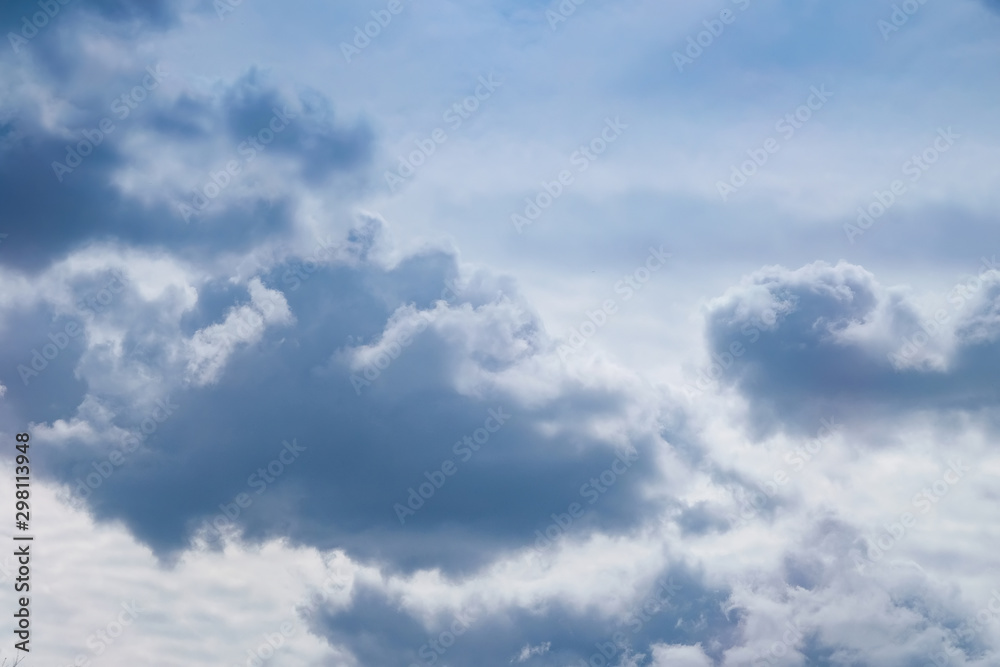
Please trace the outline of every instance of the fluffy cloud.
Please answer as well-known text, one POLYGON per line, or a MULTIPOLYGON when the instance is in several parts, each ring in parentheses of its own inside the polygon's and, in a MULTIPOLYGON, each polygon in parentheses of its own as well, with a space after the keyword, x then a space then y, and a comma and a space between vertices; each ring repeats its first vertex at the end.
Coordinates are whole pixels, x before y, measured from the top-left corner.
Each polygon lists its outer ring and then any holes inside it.
POLYGON ((995 304, 1000 293, 1000 275, 986 259, 978 275, 958 283, 948 292, 948 304, 925 314, 898 289, 883 289, 871 274, 860 267, 842 262, 834 266, 819 262, 793 271, 773 266, 754 273, 709 306, 707 336, 714 361, 699 382, 709 384, 715 377, 736 388, 751 402, 761 429, 784 423, 806 428, 835 411, 857 415, 949 407, 978 410, 997 401, 996 384, 987 379, 997 371, 995 304))
POLYGON ((444 5, 387 14, 353 8, 245 3, 220 16, 209 2, 77 1, 29 30, 39 2, 10 2, 0 12, 10 45, 0 59, 0 432, 32 432, 34 510, 39 515, 38 660, 68 665, 82 655, 110 664, 473 665, 637 667, 831 664, 995 664, 1000 637, 994 530, 1000 274, 991 255, 968 276, 948 267, 990 243, 992 116, 992 92, 978 83, 994 49, 982 3, 928 6, 887 44, 877 30, 885 8, 737 3, 739 22, 719 24, 692 7, 578 7, 551 31, 546 9, 444 5), (853 246, 840 233, 855 207, 944 121, 969 137, 853 246), (794 134, 724 210, 712 183, 815 84, 835 90, 829 109, 794 134), (505 222, 527 194, 537 200, 599 118, 620 113, 630 132, 556 194, 530 235, 516 235, 505 222), (641 249, 662 244, 669 234, 671 280, 650 280, 572 356, 560 335, 587 317, 641 249), (386 197, 378 173, 428 140, 458 100, 469 110, 467 82, 496 66, 507 90, 440 140, 402 192, 386 197), (89 644, 134 601, 147 612, 100 656, 89 644), (707 29, 714 39, 689 70, 666 77, 662 64, 707 29), (887 85, 871 64, 893 50, 892 84, 907 122, 881 109, 887 85), (336 46, 379 24, 379 34, 348 64, 336 46), (928 81, 948 84, 949 95, 926 97, 928 81), (592 76, 554 79, 584 62, 592 76), (797 66, 774 67, 778 48, 797 66), (663 224, 664 210, 691 224, 663 224), (625 51, 607 39, 629 34, 625 51))

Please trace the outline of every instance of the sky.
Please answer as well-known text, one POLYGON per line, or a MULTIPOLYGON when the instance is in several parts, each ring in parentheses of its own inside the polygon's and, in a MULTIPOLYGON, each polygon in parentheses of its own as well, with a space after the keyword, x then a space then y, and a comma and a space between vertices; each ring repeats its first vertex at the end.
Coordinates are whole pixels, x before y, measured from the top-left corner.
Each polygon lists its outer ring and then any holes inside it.
POLYGON ((996 525, 1000 388, 999 136, 1000 4, 994 0, 718 0, 702 3, 583 0, 388 0, 280 3, 263 0, 10 0, 0 13, 0 485, 14 498, 18 434, 30 435, 31 588, 15 593, 19 565, 11 547, 0 559, 0 595, 8 622, 0 660, 53 667, 473 667, 995 666, 1000 663, 1000 529, 996 525), (16 610, 30 610, 30 652, 17 648, 16 610))

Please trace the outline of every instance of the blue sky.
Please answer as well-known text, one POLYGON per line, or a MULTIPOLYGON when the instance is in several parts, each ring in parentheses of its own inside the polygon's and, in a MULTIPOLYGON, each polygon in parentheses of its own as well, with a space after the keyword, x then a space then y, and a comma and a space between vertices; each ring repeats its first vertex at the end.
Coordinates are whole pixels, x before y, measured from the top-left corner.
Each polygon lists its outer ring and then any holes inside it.
MULTIPOLYGON (((1000 5, 983 0, 846 3, 734 0, 682 5, 641 1, 272 3, 193 0, 38 0, 5 4, 0 24, 0 438, 29 431, 34 448, 33 506, 38 547, 31 665, 158 665, 650 667, 994 665, 1000 657, 1000 566, 994 548, 1000 278, 996 178, 1000 5)), ((8 602, 12 563, 0 562, 8 602)), ((13 456, 2 474, 13 485, 13 456)))

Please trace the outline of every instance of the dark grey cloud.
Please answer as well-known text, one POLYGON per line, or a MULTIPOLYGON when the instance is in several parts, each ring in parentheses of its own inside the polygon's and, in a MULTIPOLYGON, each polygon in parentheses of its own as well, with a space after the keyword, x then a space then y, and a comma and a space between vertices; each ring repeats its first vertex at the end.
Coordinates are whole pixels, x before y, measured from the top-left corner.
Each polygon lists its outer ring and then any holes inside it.
MULTIPOLYGON (((274 141, 276 151, 296 158, 304 176, 314 181, 335 172, 351 172, 352 184, 363 179, 374 136, 364 123, 343 129, 333 124, 329 103, 313 91, 296 99, 283 96, 253 71, 220 93, 218 98, 205 98, 184 94, 174 100, 155 90, 122 120, 108 105, 107 96, 87 94, 86 98, 73 101, 79 110, 77 127, 69 128, 70 138, 48 131, 37 123, 38 110, 26 104, 12 111, 0 142, 0 226, 7 230, 9 251, 0 255, 0 261, 33 270, 44 268, 48 261, 88 242, 118 240, 141 246, 184 251, 201 258, 223 249, 238 251, 289 232, 290 217, 286 195, 263 196, 241 207, 208 206, 189 225, 177 203, 194 201, 194 192, 175 202, 144 203, 123 195, 111 177, 138 157, 121 153, 122 134, 147 133, 170 149, 190 146, 212 133, 233 129, 238 118, 255 133, 268 125, 266 119, 256 126, 257 112, 272 114, 271 107, 292 108, 302 116, 274 141), (99 132, 100 122, 109 118, 116 127, 106 135, 99 132), (77 164, 68 173, 54 163, 68 167, 77 164)), ((189 168, 203 172, 206 178, 238 153, 235 139, 229 152, 191 163, 189 168)), ((134 72, 119 75, 112 89, 128 91, 149 73, 138 67, 134 72)))
POLYGON ((179 3, 172 0, 10 0, 0 10, 0 26, 5 34, 9 31, 20 31, 24 24, 25 17, 43 30, 48 27, 50 21, 64 20, 66 16, 81 13, 89 13, 113 22, 139 24, 146 27, 161 29, 175 25, 179 3), (40 13, 45 17, 34 20, 35 15, 40 13))
MULTIPOLYGON (((620 389, 587 387, 573 382, 555 399, 532 407, 518 407, 518 396, 497 388, 473 397, 455 391, 454 373, 467 360, 498 372, 533 356, 552 353, 539 323, 524 306, 525 321, 507 322, 503 310, 477 324, 465 322, 455 327, 479 327, 477 336, 494 341, 468 352, 433 325, 424 331, 359 395, 351 381, 352 372, 339 350, 377 340, 391 315, 402 306, 431 309, 457 271, 456 257, 437 251, 416 254, 390 270, 367 262, 323 266, 302 283, 292 269, 294 258, 264 274, 264 285, 284 290, 297 324, 270 327, 259 342, 236 350, 216 384, 179 386, 169 396, 180 408, 157 429, 155 437, 88 497, 90 506, 98 518, 123 520, 136 536, 165 556, 186 548, 197 527, 240 493, 250 492, 256 502, 237 521, 250 541, 280 536, 322 548, 346 548, 351 554, 383 562, 390 568, 440 567, 461 572, 483 565, 504 551, 527 546, 575 501, 588 510, 570 529, 578 537, 595 530, 624 534, 641 524, 651 506, 638 489, 658 474, 654 462, 659 440, 651 434, 632 437, 638 460, 600 493, 583 494, 581 488, 613 466, 618 447, 579 428, 579 414, 595 419, 621 417, 632 398, 620 389), (394 510, 448 459, 460 470, 402 525, 394 510), (282 442, 294 439, 307 451, 258 497, 247 478, 281 454, 282 442), (512 416, 475 455, 456 451, 456 444, 482 427, 491 410, 512 416), (541 424, 565 424, 560 434, 544 435, 541 424), (523 349, 508 356, 505 345, 523 349)), ((201 290, 197 307, 180 322, 185 336, 225 318, 226 308, 248 300, 244 289, 220 280, 201 290)), ((108 448, 76 442, 54 450, 45 467, 54 478, 76 487, 108 448)), ((450 296, 453 314, 522 303, 508 282, 483 279, 466 294, 450 296)), ((125 347, 145 341, 148 362, 168 359, 175 339, 150 340, 158 321, 133 322, 128 291, 111 321, 130 328, 125 347)), ((52 421, 57 415, 41 401, 45 389, 11 383, 8 398, 24 419, 52 421)), ((119 406, 128 396, 98 394, 94 398, 114 407, 116 426, 133 429, 145 415, 119 406)), ((353 234, 355 258, 365 253, 377 231, 362 229, 353 234)), ((68 372, 80 358, 69 354, 64 363, 68 372)), ((1 360, 12 371, 18 355, 1 360)))
POLYGON ((994 378, 1000 367, 997 344, 996 303, 1000 290, 997 272, 984 272, 976 289, 963 296, 952 290, 942 326, 929 325, 903 297, 880 288, 871 274, 854 265, 817 263, 792 272, 776 266, 756 272, 712 307, 707 319, 707 337, 721 381, 737 387, 751 403, 759 429, 770 430, 780 423, 814 433, 823 418, 848 414, 853 419, 925 409, 960 409, 977 411, 991 407, 1000 398, 994 378), (924 352, 950 340, 955 346, 944 369, 892 361, 901 355, 916 362, 924 352), (740 352, 733 359, 732 348, 740 352))
MULTIPOLYGON (((333 171, 349 170, 370 158, 373 134, 370 128, 360 121, 348 128, 336 128, 332 104, 324 97, 314 92, 307 92, 301 96, 295 111, 297 115, 288 127, 277 133, 269 149, 298 156, 301 162, 303 176, 314 184, 333 171)), ((269 87, 259 71, 253 68, 230 88, 223 100, 228 131, 235 142, 240 142, 268 127, 277 110, 281 110, 287 103, 273 88, 269 87)))
POLYGON ((727 613, 723 609, 729 592, 708 587, 699 573, 680 566, 667 569, 654 582, 641 589, 636 599, 618 618, 603 618, 592 611, 580 611, 555 601, 536 611, 509 607, 494 612, 474 611, 440 615, 433 631, 425 628, 380 592, 364 587, 356 591, 351 608, 343 613, 320 613, 312 619, 312 631, 350 649, 363 665, 512 664, 524 646, 550 645, 547 651, 518 663, 531 667, 559 667, 600 656, 593 664, 618 664, 627 651, 648 656, 641 664, 647 665, 652 643, 703 644, 712 658, 720 660, 725 650, 740 642, 742 613, 738 608, 727 613))

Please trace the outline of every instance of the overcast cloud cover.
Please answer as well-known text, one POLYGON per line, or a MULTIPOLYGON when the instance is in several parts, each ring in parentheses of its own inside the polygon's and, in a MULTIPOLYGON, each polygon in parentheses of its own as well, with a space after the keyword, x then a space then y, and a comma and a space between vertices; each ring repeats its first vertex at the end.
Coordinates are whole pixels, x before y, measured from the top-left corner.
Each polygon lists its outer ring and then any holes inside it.
MULTIPOLYGON (((917 1, 719 0, 707 3, 583 0, 464 0, 275 3, 262 0, 16 0, 0 8, 0 425, 3 488, 14 494, 15 433, 31 433, 33 549, 31 666, 655 667, 1000 665, 999 493, 1000 251, 996 110, 1000 101, 1000 5, 992 0, 917 1)), ((0 557, 4 614, 16 609, 14 557, 0 557)), ((9 619, 0 658, 17 658, 9 619)))

